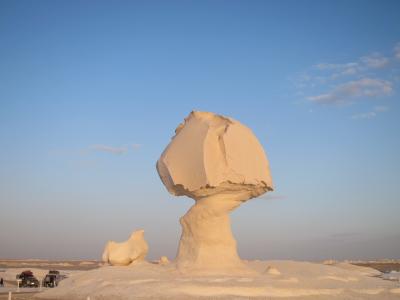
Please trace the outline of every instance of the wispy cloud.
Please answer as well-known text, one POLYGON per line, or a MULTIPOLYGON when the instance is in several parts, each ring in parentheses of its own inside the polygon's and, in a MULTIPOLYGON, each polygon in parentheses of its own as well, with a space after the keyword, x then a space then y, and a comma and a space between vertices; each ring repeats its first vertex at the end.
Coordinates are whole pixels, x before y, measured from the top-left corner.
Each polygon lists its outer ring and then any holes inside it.
POLYGON ((337 239, 341 239, 339 240, 346 239, 352 239, 360 236, 362 234, 358 232, 341 232, 339 233, 334 233, 330 235, 330 238, 337 239))
POLYGON ((394 48, 394 52, 395 58, 400 60, 400 41, 399 44, 398 42, 394 48))
MULTIPOLYGON (((372 69, 381 69, 386 67, 389 65, 390 59, 387 57, 379 53, 372 53, 372 54, 360 57, 356 61, 352 62, 344 63, 335 63, 337 64, 329 63, 320 63, 313 66, 312 69, 323 72, 327 80, 334 80, 339 78, 343 76, 350 76, 364 73, 372 69)), ((312 77, 317 78, 322 76, 307 76, 311 79, 312 77)))
POLYGON ((350 63, 339 64, 327 63, 321 63, 314 65, 314 68, 321 70, 340 70, 358 66, 358 64, 354 62, 350 62, 350 63))
POLYGON ((374 111, 369 111, 371 112, 360 113, 352 115, 352 117, 351 118, 356 120, 359 119, 371 119, 376 117, 377 113, 374 111))
POLYGON ((351 103, 358 98, 364 97, 373 97, 386 96, 391 94, 393 89, 391 82, 385 80, 369 78, 362 78, 362 79, 351 81, 338 85, 331 90, 326 93, 307 97, 307 99, 312 102, 324 104, 346 104, 351 103))
POLYGON ((265 195, 260 197, 261 199, 274 200, 282 200, 288 198, 284 195, 276 195, 268 193, 266 194, 265 195))
POLYGON ((367 112, 354 114, 350 117, 355 120, 366 119, 370 119, 375 118, 378 114, 383 113, 389 110, 389 107, 385 106, 375 106, 373 109, 373 110, 367 112))
MULTIPOLYGON (((316 105, 335 106, 345 106, 362 101, 368 103, 373 99, 383 99, 388 98, 393 95, 400 81, 395 78, 400 78, 399 74, 400 70, 400 42, 394 48, 394 53, 389 50, 384 53, 375 52, 352 59, 347 62, 322 62, 311 66, 306 70, 297 75, 293 81, 294 83, 296 97, 300 98, 300 103, 307 103, 316 105)), ((384 110, 373 108, 366 112, 353 115, 353 119, 370 119, 375 117, 384 110)))
POLYGON ((97 151, 109 153, 117 155, 121 155, 126 153, 127 151, 128 153, 128 148, 126 147, 115 147, 106 145, 98 144, 97 145, 93 145, 90 147, 92 150, 97 151))
POLYGON ((132 150, 134 151, 137 150, 143 146, 142 144, 136 143, 131 143, 133 144, 128 144, 118 147, 101 144, 96 144, 91 146, 87 149, 83 150, 85 152, 89 151, 93 151, 104 152, 116 155, 120 155, 125 154, 132 150))
POLYGON ((383 68, 387 66, 389 62, 389 59, 386 57, 378 53, 374 53, 374 54, 368 56, 364 56, 360 58, 360 60, 366 67, 371 68, 378 69, 383 68))
POLYGON ((376 112, 385 112, 389 110, 389 107, 387 106, 383 106, 383 105, 381 106, 375 106, 374 109, 376 112))

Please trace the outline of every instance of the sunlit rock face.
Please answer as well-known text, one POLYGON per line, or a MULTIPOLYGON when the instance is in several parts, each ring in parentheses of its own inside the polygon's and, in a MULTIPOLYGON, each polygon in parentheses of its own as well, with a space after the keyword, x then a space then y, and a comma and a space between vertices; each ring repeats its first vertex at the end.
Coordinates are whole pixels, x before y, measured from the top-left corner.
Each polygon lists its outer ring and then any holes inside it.
POLYGON ((177 196, 185 195, 194 199, 196 202, 180 221, 183 229, 176 261, 178 268, 183 271, 210 272, 221 273, 241 270, 243 266, 237 253, 235 240, 232 234, 230 226, 229 213, 242 203, 273 189, 268 160, 262 146, 250 129, 233 119, 208 112, 192 112, 175 131, 175 135, 157 162, 157 169, 162 181, 170 193, 177 196))
POLYGON ((106 245, 102 257, 103 262, 108 263, 112 265, 125 266, 138 262, 143 261, 148 253, 148 245, 144 238, 144 230, 138 230, 133 232, 128 240, 124 242, 118 243, 114 241, 109 241, 106 245))
POLYGON ((178 196, 185 195, 195 199, 201 197, 224 193, 246 192, 248 196, 246 200, 260 195, 272 189, 272 181, 269 169, 269 164, 265 153, 260 143, 249 128, 230 118, 207 112, 193 112, 186 118, 184 123, 180 124, 175 131, 176 134, 157 162, 157 169, 164 184, 170 193, 178 196))

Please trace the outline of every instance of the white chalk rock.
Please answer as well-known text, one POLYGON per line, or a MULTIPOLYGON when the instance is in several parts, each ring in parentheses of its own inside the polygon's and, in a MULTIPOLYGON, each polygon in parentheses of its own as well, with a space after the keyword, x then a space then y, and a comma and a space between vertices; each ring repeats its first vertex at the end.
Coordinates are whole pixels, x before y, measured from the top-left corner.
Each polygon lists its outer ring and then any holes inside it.
POLYGON ((279 270, 277 268, 270 266, 268 266, 264 272, 265 273, 272 275, 279 275, 281 274, 279 270))
POLYGON ((269 163, 261 145, 250 129, 233 119, 208 112, 200 112, 194 111, 186 118, 184 123, 179 125, 175 131, 176 134, 157 162, 157 169, 162 181, 170 193, 177 196, 186 195, 193 198, 208 196, 223 193, 246 193, 245 200, 255 197, 272 190, 272 181, 269 169, 269 163))
POLYGON ((168 258, 169 257, 163 256, 162 256, 159 261, 159 264, 164 265, 169 264, 170 262, 168 258))
POLYGON ((196 202, 180 220, 182 227, 182 234, 175 265, 183 272, 225 274, 244 273, 244 265, 239 258, 236 247, 236 242, 231 231, 229 213, 242 203, 250 199, 272 190, 272 181, 269 169, 269 163, 262 146, 249 128, 230 118, 208 112, 193 112, 175 129, 176 134, 157 162, 157 169, 163 183, 171 194, 179 196, 185 195, 193 198, 196 202))
POLYGON ((126 266, 136 262, 143 261, 148 253, 148 245, 144 238, 144 230, 138 230, 133 232, 128 240, 124 242, 118 243, 114 241, 109 241, 106 245, 102 257, 103 262, 111 264, 111 265, 126 266))

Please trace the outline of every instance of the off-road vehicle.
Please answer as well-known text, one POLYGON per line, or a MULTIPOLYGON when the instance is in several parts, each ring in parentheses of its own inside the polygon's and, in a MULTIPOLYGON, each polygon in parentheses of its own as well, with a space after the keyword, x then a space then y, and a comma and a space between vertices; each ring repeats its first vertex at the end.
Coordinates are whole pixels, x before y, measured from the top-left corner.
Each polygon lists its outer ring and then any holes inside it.
POLYGON ((39 287, 39 281, 35 278, 33 274, 30 270, 26 270, 16 276, 16 280, 20 280, 19 286, 22 287, 39 287))
POLYGON ((54 270, 50 270, 43 280, 42 285, 43 283, 43 287, 56 287, 61 280, 65 278, 65 275, 61 275, 59 271, 54 270))

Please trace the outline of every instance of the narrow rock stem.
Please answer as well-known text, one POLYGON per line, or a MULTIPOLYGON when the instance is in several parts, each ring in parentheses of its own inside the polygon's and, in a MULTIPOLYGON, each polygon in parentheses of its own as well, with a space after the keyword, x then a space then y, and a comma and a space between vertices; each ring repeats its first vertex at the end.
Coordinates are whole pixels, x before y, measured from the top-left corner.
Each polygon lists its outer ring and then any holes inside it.
POLYGON ((180 243, 176 260, 177 266, 181 271, 215 273, 228 273, 234 270, 245 268, 239 257, 237 250, 236 241, 232 235, 229 213, 241 204, 242 195, 221 194, 211 196, 197 199, 196 202, 180 220, 182 228, 182 233, 180 243))

